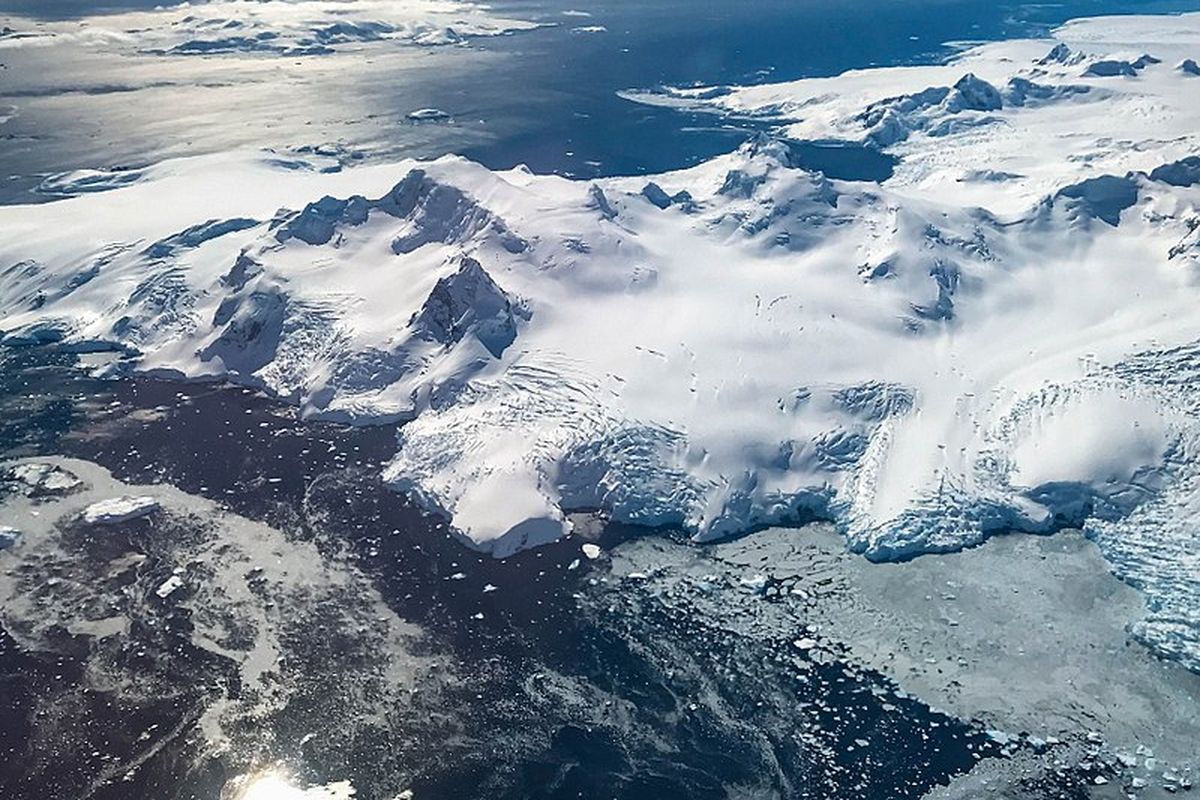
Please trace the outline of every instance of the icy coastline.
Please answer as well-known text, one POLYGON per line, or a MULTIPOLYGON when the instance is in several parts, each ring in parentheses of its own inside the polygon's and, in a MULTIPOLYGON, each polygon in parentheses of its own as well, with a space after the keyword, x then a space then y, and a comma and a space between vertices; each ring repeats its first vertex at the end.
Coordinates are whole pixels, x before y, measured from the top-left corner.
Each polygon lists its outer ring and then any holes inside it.
POLYGON ((294 403, 309 417, 365 424, 405 420, 386 479, 450 519, 466 541, 499 557, 569 534, 566 510, 591 507, 626 523, 683 526, 701 542, 814 517, 835 521, 855 550, 882 560, 960 549, 999 531, 1084 526, 1124 577, 1143 586, 1156 610, 1142 633, 1186 660, 1200 651, 1196 538, 1200 326, 1194 315, 1200 254, 1200 119, 1192 73, 1177 67, 1200 52, 1200 15, 1083 20, 1066 25, 1053 40, 1001 42, 967 50, 948 65, 867 71, 770 87, 697 93, 689 101, 788 118, 790 138, 860 140, 901 158, 894 175, 881 184, 833 181, 798 167, 785 138, 763 138, 696 168, 659 176, 581 182, 516 170, 497 174, 458 158, 330 171, 319 157, 239 153, 172 161, 112 180, 88 173, 82 196, 45 205, 0 208, 0 326, 9 344, 59 343, 82 350, 113 348, 128 353, 124 368, 179 378, 225 377, 294 403))

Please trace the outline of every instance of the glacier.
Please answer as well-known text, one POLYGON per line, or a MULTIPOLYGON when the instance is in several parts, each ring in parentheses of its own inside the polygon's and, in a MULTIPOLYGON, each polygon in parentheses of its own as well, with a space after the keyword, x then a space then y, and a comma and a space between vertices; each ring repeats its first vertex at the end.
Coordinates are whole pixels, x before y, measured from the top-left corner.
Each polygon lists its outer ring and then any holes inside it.
POLYGON ((515 169, 496 172, 457 157, 336 169, 320 154, 237 152, 163 162, 54 203, 0 208, 0 328, 8 345, 44 344, 122 354, 109 370, 191 380, 225 378, 293 403, 305 417, 357 424, 403 423, 384 479, 450 520, 465 542, 501 558, 570 534, 570 511, 593 510, 625 523, 682 527, 701 542, 818 518, 836 522, 852 549, 878 561, 962 549, 1000 532, 1085 528, 1122 577, 1143 588, 1151 610, 1137 631, 1151 645, 1200 669, 1200 380, 1200 322, 1194 312, 1200 275, 1200 110, 1186 62, 1200 53, 1200 15, 1078 19, 1045 38, 975 45, 944 64, 864 70, 776 85, 629 92, 637 100, 775 119, 781 129, 703 164, 668 174, 581 181, 515 169), (880 183, 837 181, 799 166, 795 142, 855 142, 897 157, 894 175, 880 183))

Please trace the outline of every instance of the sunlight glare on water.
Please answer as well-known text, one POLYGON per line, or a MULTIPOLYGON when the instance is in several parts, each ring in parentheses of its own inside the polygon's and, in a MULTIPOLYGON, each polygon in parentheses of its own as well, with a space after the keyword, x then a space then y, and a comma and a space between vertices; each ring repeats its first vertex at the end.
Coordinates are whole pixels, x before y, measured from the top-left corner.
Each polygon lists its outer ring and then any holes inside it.
POLYGON ((227 792, 228 800, 349 800, 355 796, 355 790, 349 781, 340 781, 318 786, 303 788, 295 784, 284 771, 278 768, 271 768, 255 773, 250 773, 234 779, 229 785, 231 792, 227 792))

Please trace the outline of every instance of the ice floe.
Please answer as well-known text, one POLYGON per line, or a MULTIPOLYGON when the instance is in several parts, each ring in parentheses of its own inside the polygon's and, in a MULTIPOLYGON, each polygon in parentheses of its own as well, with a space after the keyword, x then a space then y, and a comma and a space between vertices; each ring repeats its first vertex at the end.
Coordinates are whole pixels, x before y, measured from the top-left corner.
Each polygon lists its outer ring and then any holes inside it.
POLYGON ((100 501, 88 506, 82 513, 82 519, 85 523, 95 525, 105 525, 116 524, 148 516, 158 510, 159 504, 155 498, 147 496, 129 496, 100 501))
POLYGON ((8 470, 8 476, 20 484, 27 492, 48 495, 60 494, 72 491, 81 485, 80 479, 68 471, 56 465, 35 462, 16 465, 8 470))

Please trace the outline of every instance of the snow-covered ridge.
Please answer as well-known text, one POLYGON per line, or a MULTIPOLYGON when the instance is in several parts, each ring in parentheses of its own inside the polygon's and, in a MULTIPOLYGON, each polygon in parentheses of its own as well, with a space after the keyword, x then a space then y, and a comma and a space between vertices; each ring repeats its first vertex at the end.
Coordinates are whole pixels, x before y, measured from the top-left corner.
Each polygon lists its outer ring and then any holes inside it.
POLYGON ((183 56, 225 54, 255 54, 289 56, 325 55, 346 46, 380 41, 429 46, 456 44, 472 39, 534 28, 536 23, 494 16, 486 5, 463 0, 215 0, 160 6, 152 10, 100 15, 83 22, 18 24, 10 34, 0 38, 0 48, 35 46, 67 41, 128 49, 145 54, 183 56))
POLYGON ((10 343, 60 341, 82 348, 120 347, 138 370, 182 377, 224 375, 294 402, 307 415, 356 422, 407 420, 386 479, 449 517, 468 541, 499 556, 560 537, 571 529, 563 510, 594 507, 625 522, 683 526, 703 541, 815 516, 836 520, 855 549, 881 560, 961 548, 1005 529, 1045 532, 1082 523, 1125 576, 1142 584, 1156 606, 1142 633, 1158 646, 1200 667, 1200 571, 1196 567, 1200 472, 1200 319, 1196 318, 1200 190, 1194 77, 1175 66, 1200 49, 1200 16, 1093 20, 1065 27, 1062 41, 1008 42, 970 50, 952 65, 877 71, 722 94, 719 102, 789 104, 792 137, 869 139, 887 115, 907 132, 887 146, 904 160, 884 185, 832 181, 799 168, 786 141, 764 137, 699 167, 652 178, 577 182, 515 170, 498 174, 458 158, 330 171, 245 153, 172 162, 147 170, 134 183, 43 206, 0 209, 0 325, 10 343), (1085 76, 1088 65, 1114 59, 1143 62, 1134 76, 1085 76))
POLYGON ((1055 40, 1017 40, 992 43, 968 49, 941 65, 854 70, 833 77, 745 87, 718 86, 626 92, 625 96, 635 101, 775 120, 795 139, 854 141, 885 150, 904 159, 890 185, 930 194, 953 191, 963 204, 976 203, 997 212, 1018 213, 1044 195, 1053 193, 1068 179, 1143 170, 1195 153, 1196 137, 1183 96, 1197 91, 1195 63, 1200 56, 1200 14, 1094 18, 1075 20, 1055 31, 1055 40))

